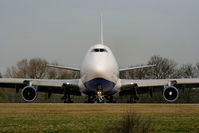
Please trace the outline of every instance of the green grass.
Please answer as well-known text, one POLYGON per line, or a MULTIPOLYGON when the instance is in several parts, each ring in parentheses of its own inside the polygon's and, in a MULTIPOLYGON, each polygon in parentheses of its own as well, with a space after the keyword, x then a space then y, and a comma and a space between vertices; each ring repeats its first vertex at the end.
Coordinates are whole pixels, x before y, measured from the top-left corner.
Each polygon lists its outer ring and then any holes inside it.
POLYGON ((103 133, 105 127, 113 122, 118 120, 125 111, 129 110, 133 111, 142 115, 142 117, 147 119, 150 118, 154 127, 154 133, 193 133, 199 133, 199 105, 190 105, 150 104, 0 104, 0 133, 31 133, 35 132, 40 133, 72 133, 70 132, 77 133, 75 132, 84 133, 103 133))

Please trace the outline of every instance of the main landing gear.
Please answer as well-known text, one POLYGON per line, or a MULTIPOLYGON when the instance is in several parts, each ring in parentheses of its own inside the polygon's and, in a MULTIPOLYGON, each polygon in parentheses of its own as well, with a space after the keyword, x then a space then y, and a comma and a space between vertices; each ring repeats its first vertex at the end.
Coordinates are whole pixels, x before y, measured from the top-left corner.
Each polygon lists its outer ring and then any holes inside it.
POLYGON ((106 102, 109 103, 116 103, 116 101, 113 96, 105 96, 106 102))
POLYGON ((131 94, 129 99, 128 103, 137 103, 135 102, 140 99, 139 98, 137 95, 137 91, 134 89, 132 89, 130 93, 131 94))
POLYGON ((65 88, 64 90, 64 96, 60 99, 65 101, 63 102, 66 103, 73 103, 73 100, 72 102, 71 97, 69 93, 65 88))
POLYGON ((60 99, 65 101, 63 102, 66 103, 73 103, 72 99, 71 101, 71 96, 69 95, 65 95, 60 99))

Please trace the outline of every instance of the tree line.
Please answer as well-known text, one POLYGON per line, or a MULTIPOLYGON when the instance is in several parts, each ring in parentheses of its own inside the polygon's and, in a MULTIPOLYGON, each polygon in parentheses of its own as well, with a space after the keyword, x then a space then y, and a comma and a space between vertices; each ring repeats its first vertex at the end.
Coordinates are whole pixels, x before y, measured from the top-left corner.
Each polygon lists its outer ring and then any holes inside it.
MULTIPOLYGON (((199 61, 195 64, 184 64, 180 65, 175 61, 171 59, 165 58, 158 55, 153 55, 146 64, 152 65, 156 65, 155 67, 147 68, 143 68, 130 71, 120 72, 120 78, 125 79, 156 79, 179 78, 199 78, 199 61)), ((48 67, 48 64, 61 65, 56 62, 50 63, 47 60, 39 58, 34 58, 30 59, 23 59, 17 62, 16 65, 10 67, 6 70, 5 74, 0 74, 0 77, 15 78, 23 78, 44 79, 73 79, 80 78, 80 73, 68 70, 62 70, 48 67)), ((184 102, 188 103, 195 102, 199 102, 199 89, 187 89, 180 90, 180 94, 181 96, 178 102, 184 102)), ((15 93, 14 89, 0 89, 0 102, 23 102, 21 99, 20 94, 15 93)), ((147 95, 141 95, 139 102, 163 102, 162 93, 160 92, 155 92, 153 98, 151 98, 147 95)), ((51 100, 47 99, 45 94, 41 94, 40 98, 38 98, 37 102, 60 102, 60 95, 55 95, 51 100)), ((81 98, 77 98, 79 102, 84 100, 81 98)), ((122 102, 125 97, 118 99, 122 102)))

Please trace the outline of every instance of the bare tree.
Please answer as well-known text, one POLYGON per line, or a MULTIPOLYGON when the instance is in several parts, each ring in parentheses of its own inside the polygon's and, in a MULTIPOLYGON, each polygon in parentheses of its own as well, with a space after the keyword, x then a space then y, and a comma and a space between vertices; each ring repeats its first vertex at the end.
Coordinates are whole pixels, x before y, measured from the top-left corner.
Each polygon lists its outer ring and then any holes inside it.
POLYGON ((43 59, 38 58, 34 58, 29 60, 25 59, 21 60, 22 61, 17 62, 17 65, 7 69, 6 76, 6 77, 23 78, 39 78, 37 79, 43 78, 45 77, 47 68, 47 61, 43 59))
POLYGON ((184 64, 179 68, 178 72, 179 70, 180 75, 178 75, 182 78, 195 78, 197 76, 196 71, 196 67, 195 67, 191 64, 184 64))
POLYGON ((196 77, 199 77, 199 62, 197 62, 196 65, 196 77))
POLYGON ((47 67, 47 63, 48 65, 47 61, 39 58, 34 58, 30 60, 28 64, 27 71, 28 76, 31 78, 38 78, 36 79, 44 78, 46 73, 47 67))
POLYGON ((27 78, 27 72, 28 60, 26 59, 24 59, 22 60, 18 62, 17 62, 16 66, 12 66, 11 68, 7 68, 6 77, 18 78, 22 77, 20 78, 27 78))
POLYGON ((175 72, 177 68, 176 69, 177 63, 173 60, 172 60, 165 58, 155 55, 156 56, 152 56, 151 58, 148 62, 148 64, 156 65, 156 66, 148 70, 147 75, 148 78, 157 79, 172 78, 176 76, 175 72))

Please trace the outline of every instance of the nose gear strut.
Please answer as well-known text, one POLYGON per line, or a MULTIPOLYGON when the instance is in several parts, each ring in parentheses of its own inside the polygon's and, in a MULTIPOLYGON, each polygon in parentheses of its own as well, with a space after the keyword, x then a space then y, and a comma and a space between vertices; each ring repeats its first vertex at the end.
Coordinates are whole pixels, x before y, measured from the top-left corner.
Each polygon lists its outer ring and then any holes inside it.
POLYGON ((99 85, 97 90, 97 94, 96 101, 98 103, 103 103, 104 101, 104 96, 102 94, 102 89, 101 85, 99 85))
POLYGON ((102 91, 100 90, 101 91, 97 91, 97 102, 99 103, 103 103, 104 101, 104 96, 102 95, 102 91))

